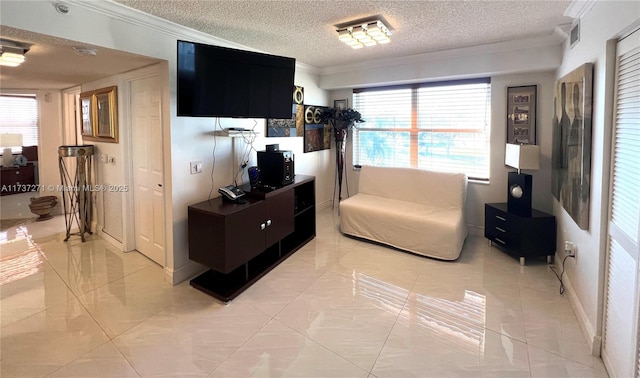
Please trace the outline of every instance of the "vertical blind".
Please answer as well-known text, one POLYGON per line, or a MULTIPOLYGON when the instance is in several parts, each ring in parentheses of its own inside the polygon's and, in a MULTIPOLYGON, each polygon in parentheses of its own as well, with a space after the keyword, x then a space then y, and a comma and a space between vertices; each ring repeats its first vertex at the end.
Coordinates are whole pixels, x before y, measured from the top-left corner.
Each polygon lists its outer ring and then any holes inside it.
POLYGON ((490 78, 485 79, 421 84, 354 90, 354 107, 359 111, 366 122, 360 123, 354 132, 353 143, 353 165, 366 165, 421 168, 436 171, 465 173, 470 179, 489 180, 490 99, 491 93, 490 78))
MULTIPOLYGON (((23 138, 23 146, 38 146, 38 114, 37 103, 35 95, 0 95, 0 133, 22 134, 23 138)), ((13 153, 22 153, 22 147, 12 148, 13 153)))

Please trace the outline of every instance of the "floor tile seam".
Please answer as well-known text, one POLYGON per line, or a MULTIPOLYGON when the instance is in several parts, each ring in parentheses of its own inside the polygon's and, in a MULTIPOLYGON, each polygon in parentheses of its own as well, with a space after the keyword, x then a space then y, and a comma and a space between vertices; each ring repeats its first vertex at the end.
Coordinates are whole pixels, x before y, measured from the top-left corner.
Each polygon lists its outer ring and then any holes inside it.
POLYGON ((55 370, 46 375, 47 378, 78 360, 84 357, 109 343, 111 343, 117 351, 125 360, 129 365, 136 373, 140 378, 141 376, 139 373, 127 358, 122 353, 118 347, 114 344, 112 339, 110 339, 81 355, 59 367, 55 370))
POLYGON ((322 277, 330 271, 328 270, 323 273, 307 284, 306 287, 295 295, 291 300, 272 316, 268 314, 268 315, 272 317, 272 320, 276 318, 280 313, 292 303, 299 298, 316 282, 322 277))
MULTIPOLYGON (((599 370, 597 371, 603 370, 596 367, 590 366, 582 362, 576 360, 572 358, 559 353, 556 351, 548 350, 535 345, 531 344, 527 342, 527 346, 553 355, 562 359, 579 365, 593 370, 599 370)), ((603 363, 603 367, 606 373, 606 368, 603 361, 602 361, 601 357, 596 357, 590 355, 590 357, 595 358, 599 358, 602 363, 603 363)))
POLYGON ((261 326, 252 334, 250 335, 242 342, 230 353, 212 370, 205 374, 208 377, 213 373, 235 354, 245 345, 251 340, 260 332, 268 326, 272 321, 277 320, 273 317, 267 321, 261 326))
MULTIPOLYGON (((80 296, 83 296, 97 289, 105 286, 112 282, 116 281, 118 279, 115 279, 104 284, 94 288, 86 292, 82 292, 76 293, 74 289, 70 285, 63 277, 59 270, 51 262, 43 252, 41 248, 36 247, 43 256, 49 265, 56 273, 56 274, 62 281, 68 289, 82 304, 86 308, 80 299, 80 296)), ((58 243, 68 243, 65 241, 58 241, 58 243)), ((35 243, 34 241, 34 245, 36 245, 35 243)))
POLYGON ((397 314, 394 322, 390 328, 388 333, 379 351, 369 372, 369 374, 375 376, 373 372, 380 357, 391 335, 397 324, 400 317, 404 311, 408 303, 409 299, 407 298, 401 310, 397 314))
MULTIPOLYGON (((110 284, 111 284, 120 280, 124 280, 128 277, 132 275, 140 272, 146 269, 154 268, 156 266, 154 265, 149 265, 144 267, 143 267, 133 272, 128 273, 118 278, 115 278, 101 285, 95 287, 85 292, 78 294, 78 297, 82 296, 83 297, 100 289, 102 289, 106 287, 110 284)), ((169 287, 173 287, 176 285, 173 285, 169 287)), ((163 307, 163 311, 165 307, 163 307)))
POLYGON ((334 355, 347 362, 353 366, 361 370, 370 374, 373 367, 369 370, 367 370, 358 365, 346 357, 342 355, 309 336, 306 335, 278 319, 272 319, 279 324, 289 329, 299 335, 312 342, 316 345, 330 353, 334 355))
MULTIPOLYGON (((158 311, 154 312, 133 324, 127 328, 112 336, 107 332, 96 318, 92 312, 79 297, 78 300, 82 306, 87 312, 98 326, 111 341, 127 332, 136 327, 147 321, 153 317, 158 315, 170 306, 173 305, 173 302, 168 302, 159 309, 158 311)), ((84 297, 87 294, 83 294, 84 297)))

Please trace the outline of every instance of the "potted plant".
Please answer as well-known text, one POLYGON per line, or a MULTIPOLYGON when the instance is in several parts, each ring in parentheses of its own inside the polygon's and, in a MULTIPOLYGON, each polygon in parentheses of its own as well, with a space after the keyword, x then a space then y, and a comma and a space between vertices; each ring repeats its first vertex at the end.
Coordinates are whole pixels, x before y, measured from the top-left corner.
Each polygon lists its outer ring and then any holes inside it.
MULTIPOLYGON (((348 130, 357 127, 357 123, 366 122, 362 118, 359 112, 351 108, 347 109, 325 108, 320 115, 320 119, 322 123, 330 125, 333 133, 336 144, 336 170, 338 186, 338 197, 341 202, 341 197, 342 179, 343 175, 346 150, 346 143, 348 134, 348 130)), ((334 198, 335 196, 335 187, 334 189, 334 198)))

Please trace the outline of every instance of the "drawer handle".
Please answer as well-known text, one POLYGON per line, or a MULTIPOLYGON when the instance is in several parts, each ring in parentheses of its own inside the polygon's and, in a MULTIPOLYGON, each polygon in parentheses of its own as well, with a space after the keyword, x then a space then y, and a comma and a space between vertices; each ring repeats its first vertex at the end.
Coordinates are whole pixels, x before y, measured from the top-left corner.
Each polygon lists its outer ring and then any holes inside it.
POLYGON ((506 230, 503 229, 499 227, 494 227, 499 231, 505 233, 506 233, 506 230))
POLYGON ((267 227, 270 226, 271 226, 272 222, 269 218, 266 223, 267 227))
POLYGON ((15 172, 17 176, 18 175, 20 174, 20 171, 17 171, 15 172))
POLYGON ((500 220, 505 221, 506 221, 506 218, 496 215, 495 217, 500 220))
POLYGON ((262 222, 261 226, 261 230, 265 230, 265 226, 266 227, 264 222, 263 224, 262 222))
POLYGON ((495 240, 504 245, 506 245, 506 242, 502 240, 499 238, 495 238, 495 240))

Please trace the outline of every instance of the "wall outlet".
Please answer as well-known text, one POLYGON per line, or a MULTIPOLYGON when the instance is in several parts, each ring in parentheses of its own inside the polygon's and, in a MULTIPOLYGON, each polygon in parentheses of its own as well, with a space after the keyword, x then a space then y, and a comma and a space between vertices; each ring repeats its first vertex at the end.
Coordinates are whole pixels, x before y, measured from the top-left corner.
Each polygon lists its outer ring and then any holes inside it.
POLYGON ((576 248, 574 243, 570 241, 565 241, 564 246, 564 250, 566 254, 567 255, 575 258, 576 248))
POLYGON ((202 161, 198 160, 199 161, 191 161, 190 164, 190 172, 193 176, 193 174, 197 174, 202 172, 202 161))

